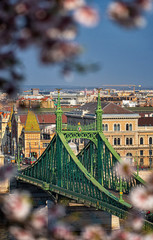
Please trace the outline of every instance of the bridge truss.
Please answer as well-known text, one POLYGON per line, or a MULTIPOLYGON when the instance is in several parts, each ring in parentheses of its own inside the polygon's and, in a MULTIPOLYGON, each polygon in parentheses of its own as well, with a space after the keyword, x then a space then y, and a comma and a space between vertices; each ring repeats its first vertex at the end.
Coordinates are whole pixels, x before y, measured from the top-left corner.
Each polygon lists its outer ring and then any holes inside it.
MULTIPOLYGON (((91 206, 108 212, 121 218, 126 218, 128 212, 132 206, 130 204, 123 200, 122 193, 129 193, 130 189, 138 184, 144 184, 144 181, 140 177, 135 174, 128 181, 125 179, 121 179, 117 174, 114 168, 117 162, 120 162, 120 157, 113 148, 105 137, 102 130, 102 112, 100 98, 100 93, 98 93, 98 100, 96 114, 96 123, 85 126, 77 125, 79 126, 62 126, 62 112, 60 104, 60 97, 58 91, 58 98, 56 114, 56 134, 53 138, 48 146, 41 156, 30 166, 25 169, 20 171, 16 177, 18 179, 40 187, 46 191, 52 193, 56 193, 60 195, 84 204, 87 206, 91 206), (80 153, 76 156, 68 144, 69 141, 75 138, 89 139, 88 144, 82 149, 80 153), (119 192, 119 197, 113 194, 113 192, 119 192)), ((146 221, 145 224, 146 228, 153 228, 152 224, 146 221)))

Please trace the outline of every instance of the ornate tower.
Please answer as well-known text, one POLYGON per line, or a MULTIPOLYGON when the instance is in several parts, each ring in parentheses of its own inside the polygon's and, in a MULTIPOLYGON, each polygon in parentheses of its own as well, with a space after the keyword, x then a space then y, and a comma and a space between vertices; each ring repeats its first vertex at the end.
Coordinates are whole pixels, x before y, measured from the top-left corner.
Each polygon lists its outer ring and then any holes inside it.
POLYGON ((98 90, 98 99, 97 103, 96 118, 96 130, 102 132, 102 115, 103 111, 101 107, 100 92, 101 89, 100 88, 96 89, 98 90))
POLYGON ((58 93, 57 108, 55 113, 56 115, 56 132, 61 132, 62 130, 62 116, 63 112, 61 108, 60 101, 60 90, 62 89, 57 89, 58 93))

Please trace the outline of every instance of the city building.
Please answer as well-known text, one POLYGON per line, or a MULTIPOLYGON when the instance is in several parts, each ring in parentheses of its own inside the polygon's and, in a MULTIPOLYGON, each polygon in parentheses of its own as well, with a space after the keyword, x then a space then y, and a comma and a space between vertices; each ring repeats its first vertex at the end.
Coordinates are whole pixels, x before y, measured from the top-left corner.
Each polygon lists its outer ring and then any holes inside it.
MULTIPOLYGON (((11 153, 9 154, 14 155, 17 157, 18 153, 21 156, 26 157, 30 157, 35 156, 33 157, 37 158, 41 155, 48 145, 54 135, 55 131, 56 122, 56 118, 55 114, 49 114, 51 113, 43 114, 35 114, 34 112, 30 111, 29 110, 27 114, 18 114, 18 113, 14 111, 12 112, 11 113, 11 117, 9 121, 10 121, 7 128, 7 134, 8 138, 7 141, 9 147, 8 148, 6 153, 11 153)), ((63 123, 66 124, 67 122, 67 118, 64 114, 63 117, 63 123)))
MULTIPOLYGON (((145 124, 147 124, 145 120, 142 120, 140 115, 119 106, 111 102, 102 102, 101 104, 103 111, 102 121, 103 127, 103 131, 105 135, 110 143, 122 158, 130 158, 133 164, 139 163, 139 165, 144 166, 148 166, 152 165, 152 145, 151 139, 153 139, 153 117, 152 120, 152 124, 148 125, 142 126, 142 121, 145 121, 145 124), (142 143, 142 136, 144 140, 144 146, 142 143)), ((83 125, 95 122, 96 117, 95 113, 96 107, 97 102, 90 102, 92 103, 87 103, 72 112, 67 113, 67 123, 73 125, 79 125, 77 124, 83 125)), ((82 144, 82 140, 78 141, 76 138, 75 143, 82 144)))

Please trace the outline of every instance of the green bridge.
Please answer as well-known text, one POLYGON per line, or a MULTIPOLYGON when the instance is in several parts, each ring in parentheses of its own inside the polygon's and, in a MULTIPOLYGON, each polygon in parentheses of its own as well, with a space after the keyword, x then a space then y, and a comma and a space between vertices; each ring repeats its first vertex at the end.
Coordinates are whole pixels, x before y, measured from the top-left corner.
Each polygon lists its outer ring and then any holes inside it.
MULTIPOLYGON (((123 199, 123 194, 129 193, 130 189, 138 184, 144 184, 144 182, 136 173, 128 181, 120 178, 114 169, 115 164, 120 161, 120 157, 105 137, 102 130, 102 111, 100 97, 100 90, 98 93, 98 98, 96 114, 96 123, 85 126, 77 125, 79 126, 62 125, 62 114, 63 114, 60 103, 60 93, 58 90, 58 99, 56 113, 56 134, 53 138, 48 146, 41 156, 30 166, 20 171, 16 177, 17 179, 37 186, 51 194, 55 193, 75 201, 79 203, 83 203, 87 206, 96 207, 94 208, 108 212, 120 218, 125 219, 132 206, 123 199), (88 144, 82 149, 80 153, 76 156, 68 144, 68 141, 75 138, 87 139, 89 140, 88 144), (117 191, 120 194, 116 194, 117 191)), ((153 224, 145 220, 145 229, 153 229, 153 224)))

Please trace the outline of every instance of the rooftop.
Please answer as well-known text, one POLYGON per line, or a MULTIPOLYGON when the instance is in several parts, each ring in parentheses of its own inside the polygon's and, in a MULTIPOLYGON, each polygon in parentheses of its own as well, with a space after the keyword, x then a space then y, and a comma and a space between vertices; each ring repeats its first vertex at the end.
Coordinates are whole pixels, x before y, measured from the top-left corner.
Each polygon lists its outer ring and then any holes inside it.
MULTIPOLYGON (((131 111, 119 106, 114 103, 110 102, 101 102, 101 106, 104 114, 133 114, 135 113, 131 111)), ((90 102, 88 103, 87 103, 83 105, 79 108, 73 111, 73 115, 74 113, 78 114, 76 113, 80 111, 85 111, 85 113, 90 114, 95 114, 95 113, 97 106, 97 102, 90 102)), ((69 114, 71 114, 70 112, 69 114)))

